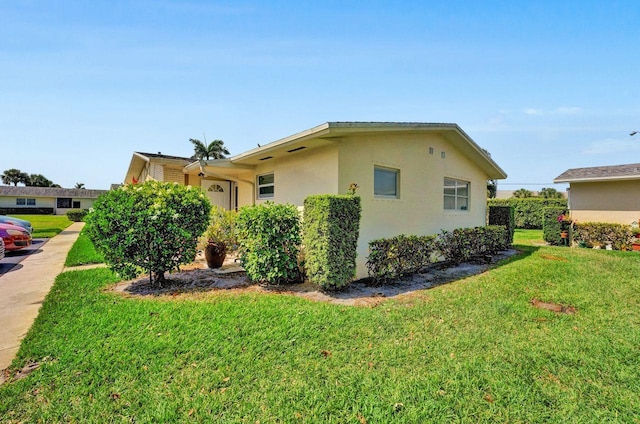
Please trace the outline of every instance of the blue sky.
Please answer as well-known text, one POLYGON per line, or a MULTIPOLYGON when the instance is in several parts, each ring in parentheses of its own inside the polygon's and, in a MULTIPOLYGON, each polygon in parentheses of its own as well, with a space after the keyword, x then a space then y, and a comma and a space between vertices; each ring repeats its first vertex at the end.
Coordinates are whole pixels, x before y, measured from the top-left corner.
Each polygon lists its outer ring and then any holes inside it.
POLYGON ((568 168, 640 162, 640 134, 630 138, 629 131, 640 130, 640 1, 368 1, 93 1, 0 0, 0 169, 13 168, 42 175, 67 188, 81 181, 88 188, 105 188, 122 181, 134 150, 188 156, 194 152, 188 138, 223 139, 233 155, 328 121, 408 121, 457 123, 481 146, 487 149, 510 177, 498 184, 500 189, 553 187, 552 179, 568 168))

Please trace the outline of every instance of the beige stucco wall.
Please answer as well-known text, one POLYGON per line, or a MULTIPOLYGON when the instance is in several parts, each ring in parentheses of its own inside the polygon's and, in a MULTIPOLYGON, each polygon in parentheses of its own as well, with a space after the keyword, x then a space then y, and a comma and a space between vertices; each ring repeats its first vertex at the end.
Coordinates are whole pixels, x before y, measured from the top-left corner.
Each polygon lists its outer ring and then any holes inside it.
POLYGON ((339 193, 345 193, 351 181, 361 186, 357 191, 362 200, 362 214, 357 263, 358 277, 366 276, 366 258, 368 254, 368 241, 403 234, 427 235, 436 234, 441 230, 485 225, 486 217, 486 187, 487 175, 445 140, 436 134, 400 134, 392 136, 386 135, 353 137, 339 142, 339 193), (470 182, 469 211, 444 211, 443 186, 445 177, 470 182), (398 199, 383 199, 374 197, 374 169, 376 165, 400 170, 400 195, 398 199))
POLYGON ((266 161, 255 168, 253 179, 255 182, 255 176, 272 172, 274 173, 275 191, 273 199, 262 200, 256 199, 257 204, 270 200, 279 203, 290 203, 301 207, 305 197, 314 194, 338 193, 338 145, 329 145, 307 151, 296 152, 290 156, 279 160, 266 161))
POLYGON ((618 181, 583 183, 571 183, 570 188, 570 205, 572 218, 582 222, 607 222, 625 224, 629 224, 640 219, 640 181, 618 181))

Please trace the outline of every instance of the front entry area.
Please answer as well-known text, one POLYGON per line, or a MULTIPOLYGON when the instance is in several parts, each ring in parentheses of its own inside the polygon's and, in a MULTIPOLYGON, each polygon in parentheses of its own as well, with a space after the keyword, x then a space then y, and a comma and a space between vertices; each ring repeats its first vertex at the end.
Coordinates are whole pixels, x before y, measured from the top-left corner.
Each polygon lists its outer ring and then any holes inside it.
POLYGON ((215 180, 202 180, 201 185, 208 197, 212 205, 216 205, 224 208, 228 210, 231 209, 231 202, 232 198, 231 185, 231 181, 215 180))

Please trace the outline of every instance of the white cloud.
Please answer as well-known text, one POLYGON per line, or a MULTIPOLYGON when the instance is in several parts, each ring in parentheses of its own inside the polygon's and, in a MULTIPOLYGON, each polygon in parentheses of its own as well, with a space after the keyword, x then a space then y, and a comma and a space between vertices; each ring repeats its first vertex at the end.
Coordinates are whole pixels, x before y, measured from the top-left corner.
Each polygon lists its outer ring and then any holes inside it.
POLYGON ((523 110, 525 114, 534 116, 551 115, 551 116, 556 115, 576 115, 582 113, 583 109, 580 107, 571 106, 573 107, 560 106, 555 109, 551 109, 547 110, 534 108, 527 108, 523 110))
POLYGON ((584 155, 597 155, 626 152, 640 152, 640 141, 638 140, 605 139, 600 141, 592 142, 590 146, 582 150, 580 153, 584 155))
POLYGON ((490 117, 489 117, 487 122, 491 125, 502 125, 506 123, 507 119, 507 112, 501 109, 498 113, 490 117))

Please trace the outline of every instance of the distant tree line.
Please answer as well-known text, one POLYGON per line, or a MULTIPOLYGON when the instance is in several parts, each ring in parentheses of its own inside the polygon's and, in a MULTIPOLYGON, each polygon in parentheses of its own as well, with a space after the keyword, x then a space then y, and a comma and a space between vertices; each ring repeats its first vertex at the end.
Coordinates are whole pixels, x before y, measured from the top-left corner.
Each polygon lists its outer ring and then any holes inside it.
POLYGON ((62 187, 40 174, 29 174, 16 169, 9 169, 4 171, 0 177, 3 184, 16 186, 19 184, 24 184, 25 186, 42 187, 62 187))
POLYGON ((548 199, 560 199, 564 198, 563 194, 559 192, 554 188, 543 188, 539 191, 538 196, 534 196, 532 191, 528 190, 524 188, 517 189, 513 193, 513 197, 518 198, 525 198, 538 197, 548 199))

